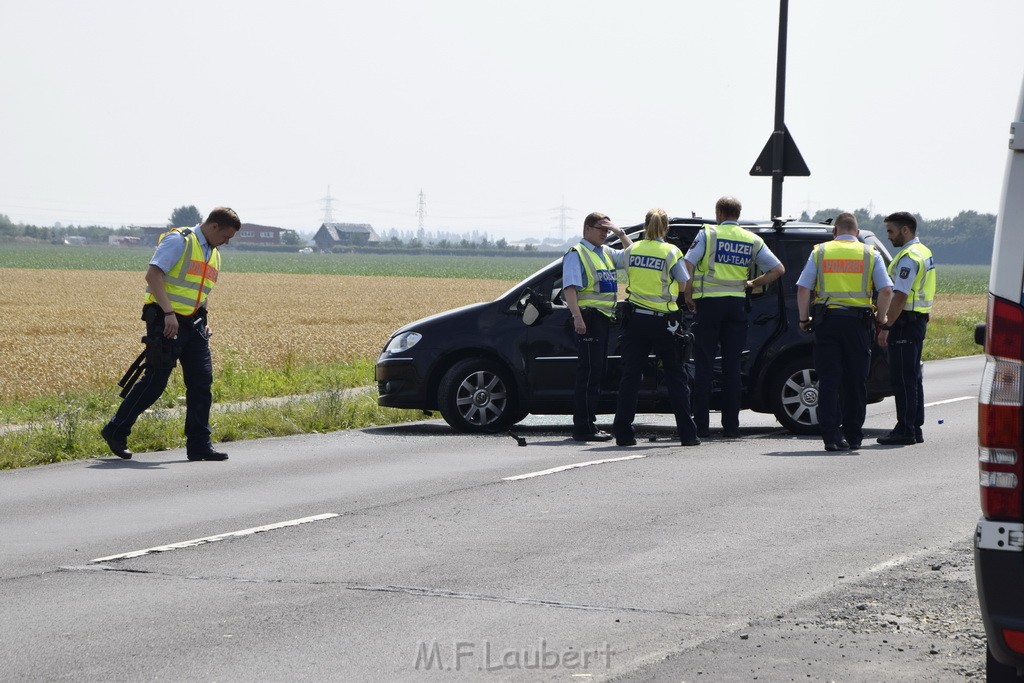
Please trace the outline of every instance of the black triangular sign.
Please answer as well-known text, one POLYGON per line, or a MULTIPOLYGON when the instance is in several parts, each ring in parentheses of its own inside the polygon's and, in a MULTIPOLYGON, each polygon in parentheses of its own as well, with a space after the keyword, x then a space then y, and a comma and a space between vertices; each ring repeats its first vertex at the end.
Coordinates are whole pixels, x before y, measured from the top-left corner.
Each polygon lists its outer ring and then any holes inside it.
MULTIPOLYGON (((810 172, 787 127, 784 124, 783 172, 783 176, 809 176, 810 172)), ((772 176, 772 150, 774 133, 773 133, 758 157, 750 171, 751 176, 772 176)))

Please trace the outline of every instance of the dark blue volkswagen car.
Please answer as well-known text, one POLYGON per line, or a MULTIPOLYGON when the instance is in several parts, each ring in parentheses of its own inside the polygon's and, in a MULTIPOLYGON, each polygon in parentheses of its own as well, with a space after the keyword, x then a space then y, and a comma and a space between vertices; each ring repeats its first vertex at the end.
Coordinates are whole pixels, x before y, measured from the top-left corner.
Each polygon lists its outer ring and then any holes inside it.
MULTIPOLYGON (((562 296, 560 258, 522 281, 494 300, 451 310, 406 325, 393 334, 378 358, 375 373, 381 406, 429 411, 438 410, 454 429, 465 432, 502 432, 530 414, 572 414, 576 348, 570 313, 562 296)), ((812 361, 812 336, 799 331, 795 283, 814 245, 832 239, 831 226, 823 223, 780 222, 741 222, 742 226, 760 235, 787 268, 784 277, 750 294, 748 343, 742 360, 743 408, 774 414, 784 427, 798 434, 816 433, 817 383, 812 361)), ((652 357, 644 374, 637 412, 671 413, 661 371, 652 357)), ((613 414, 620 377, 619 335, 613 323, 608 370, 601 391, 599 413, 613 414)), ((868 400, 874 403, 891 394, 886 354, 875 348, 868 385, 868 400)), ((685 252, 705 220, 672 218, 667 239, 685 252)), ((878 248, 887 264, 891 255, 872 232, 861 230, 860 239, 878 248)), ((687 335, 679 335, 680 353, 690 359, 687 335)), ((642 226, 625 229, 634 240, 642 238, 642 226)), ((720 388, 716 378, 712 399, 713 408, 720 388)), ((692 359, 687 369, 692 377, 692 359)))

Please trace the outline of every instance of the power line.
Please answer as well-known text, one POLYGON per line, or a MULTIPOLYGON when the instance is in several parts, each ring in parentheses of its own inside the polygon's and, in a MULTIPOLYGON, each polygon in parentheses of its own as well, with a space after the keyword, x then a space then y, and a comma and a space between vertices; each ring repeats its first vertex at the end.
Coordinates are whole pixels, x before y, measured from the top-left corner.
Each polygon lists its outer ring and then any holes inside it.
POLYGON ((332 208, 332 205, 335 200, 331 195, 330 190, 330 186, 328 186, 327 196, 321 199, 324 203, 324 214, 323 223, 334 223, 332 208))
POLYGON ((558 220, 558 227, 559 241, 563 243, 566 239, 566 232, 568 219, 569 217, 568 212, 574 210, 565 206, 564 196, 563 194, 560 207, 557 207, 552 210, 557 212, 558 220))

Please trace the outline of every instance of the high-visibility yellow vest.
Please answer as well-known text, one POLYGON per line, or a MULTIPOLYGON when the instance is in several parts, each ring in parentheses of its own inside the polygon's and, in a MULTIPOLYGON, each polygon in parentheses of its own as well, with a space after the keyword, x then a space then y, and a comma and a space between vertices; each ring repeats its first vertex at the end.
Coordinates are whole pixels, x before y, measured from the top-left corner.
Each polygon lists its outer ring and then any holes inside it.
POLYGON ((817 299, 831 307, 868 308, 872 306, 872 273, 874 265, 875 252, 874 248, 858 241, 837 239, 814 246, 813 253, 817 270, 815 293, 817 299))
POLYGON ((693 299, 708 297, 743 297, 754 259, 764 245, 763 239, 736 224, 728 223, 716 226, 712 225, 702 226, 705 233, 705 253, 694 268, 693 299))
POLYGON ((618 288, 615 265, 605 253, 603 245, 593 249, 589 249, 580 244, 576 244, 570 250, 578 254, 586 276, 586 285, 577 291, 577 303, 582 308, 594 308, 609 317, 613 316, 617 299, 618 288))
POLYGON ((933 304, 936 287, 936 274, 933 256, 930 249, 919 242, 904 247, 893 259, 889 265, 890 276, 895 280, 895 269, 902 256, 909 256, 917 264, 917 272, 903 310, 921 313, 928 313, 933 304))
MULTIPOLYGON (((221 262, 219 251, 212 247, 209 262, 204 259, 203 251, 195 228, 174 228, 160 236, 158 242, 163 240, 171 232, 177 232, 185 237, 185 248, 182 255, 173 267, 164 276, 164 287, 174 312, 183 315, 191 315, 204 305, 217 280, 221 262)), ((145 297, 145 303, 155 303, 155 299, 147 285, 145 297)))
POLYGON ((679 283, 671 277, 670 271, 683 256, 679 249, 672 245, 661 241, 644 239, 635 243, 625 250, 625 258, 629 280, 627 289, 628 301, 637 306, 661 312, 678 311, 679 283))

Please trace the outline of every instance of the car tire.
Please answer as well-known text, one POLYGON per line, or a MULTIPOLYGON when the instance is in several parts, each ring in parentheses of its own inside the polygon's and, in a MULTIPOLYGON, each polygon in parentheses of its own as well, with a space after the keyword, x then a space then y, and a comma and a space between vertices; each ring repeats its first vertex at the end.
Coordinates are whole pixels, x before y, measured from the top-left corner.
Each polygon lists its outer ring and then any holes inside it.
POLYGON ((989 683, 1017 683, 1024 680, 1024 677, 1018 675, 1016 667, 1010 666, 999 662, 993 655, 990 648, 986 644, 986 681, 989 683))
POLYGON ((796 434, 811 435, 820 433, 816 412, 818 403, 817 379, 812 360, 809 353, 787 363, 771 375, 772 379, 768 384, 769 404, 778 421, 789 431, 796 434))
POLYGON ((470 358, 455 363, 444 375, 439 385, 438 402, 443 418, 455 431, 473 433, 493 433, 506 431, 523 414, 517 409, 514 389, 507 373, 499 364, 486 359, 470 358))

